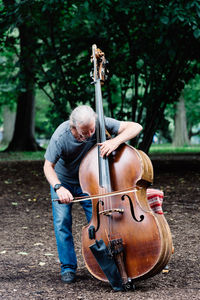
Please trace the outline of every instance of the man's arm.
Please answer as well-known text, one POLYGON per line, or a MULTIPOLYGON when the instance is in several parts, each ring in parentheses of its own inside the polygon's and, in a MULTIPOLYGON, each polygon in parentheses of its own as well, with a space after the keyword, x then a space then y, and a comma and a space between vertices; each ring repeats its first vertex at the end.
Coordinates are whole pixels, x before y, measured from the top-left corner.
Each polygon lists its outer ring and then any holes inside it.
MULTIPOLYGON (((61 183, 57 176, 57 175, 54 169, 55 165, 49 161, 47 160, 45 160, 44 167, 44 173, 48 181, 53 188, 56 185, 54 184, 59 184, 61 183)), ((73 197, 69 190, 68 190, 62 186, 55 192, 58 194, 59 199, 61 203, 68 203, 73 200, 73 197)))
POLYGON ((138 135, 141 130, 142 130, 142 126, 138 123, 132 122, 128 122, 122 121, 121 120, 120 125, 118 132, 118 135, 112 139, 106 141, 102 143, 100 143, 101 147, 100 146, 101 153, 102 158, 104 155, 108 156, 111 152, 118 148, 119 145, 133 138, 138 135))

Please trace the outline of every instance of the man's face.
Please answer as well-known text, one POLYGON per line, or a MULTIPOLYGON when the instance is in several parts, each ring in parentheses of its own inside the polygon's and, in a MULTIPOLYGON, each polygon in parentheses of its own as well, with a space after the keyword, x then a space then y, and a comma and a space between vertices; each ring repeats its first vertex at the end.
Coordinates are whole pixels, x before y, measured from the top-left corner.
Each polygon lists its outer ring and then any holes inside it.
POLYGON ((90 121, 86 126, 85 124, 77 125, 76 128, 78 135, 78 140, 83 141, 84 141, 90 137, 95 133, 95 120, 90 121))

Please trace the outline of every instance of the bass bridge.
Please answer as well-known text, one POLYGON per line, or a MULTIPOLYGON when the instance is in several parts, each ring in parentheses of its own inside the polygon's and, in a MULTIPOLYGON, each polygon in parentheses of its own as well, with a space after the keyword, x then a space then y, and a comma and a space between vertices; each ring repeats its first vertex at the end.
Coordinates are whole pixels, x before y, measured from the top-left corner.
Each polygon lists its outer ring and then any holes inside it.
POLYGON ((111 216, 114 212, 115 213, 123 214, 124 213, 124 209, 117 208, 113 208, 111 209, 107 209, 99 212, 100 216, 101 215, 111 216))

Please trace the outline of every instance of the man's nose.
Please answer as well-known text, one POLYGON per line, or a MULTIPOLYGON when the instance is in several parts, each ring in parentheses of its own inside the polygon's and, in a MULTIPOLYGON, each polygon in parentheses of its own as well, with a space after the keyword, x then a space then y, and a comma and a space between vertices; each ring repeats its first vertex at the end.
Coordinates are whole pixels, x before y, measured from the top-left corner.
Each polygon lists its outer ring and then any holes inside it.
POLYGON ((88 133, 89 138, 91 135, 92 137, 93 132, 94 134, 93 130, 90 130, 88 133))

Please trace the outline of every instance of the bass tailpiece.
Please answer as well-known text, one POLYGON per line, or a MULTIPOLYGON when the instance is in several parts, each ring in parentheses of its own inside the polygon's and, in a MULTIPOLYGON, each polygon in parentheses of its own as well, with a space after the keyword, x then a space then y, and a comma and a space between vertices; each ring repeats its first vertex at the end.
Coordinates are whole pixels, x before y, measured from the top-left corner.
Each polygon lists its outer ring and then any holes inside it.
POLYGON ((122 279, 122 286, 124 291, 134 290, 135 289, 135 285, 133 284, 132 279, 128 277, 125 266, 125 259, 123 243, 121 237, 120 239, 116 239, 110 240, 108 246, 108 250, 110 254, 114 259, 115 262, 117 266, 122 279))

